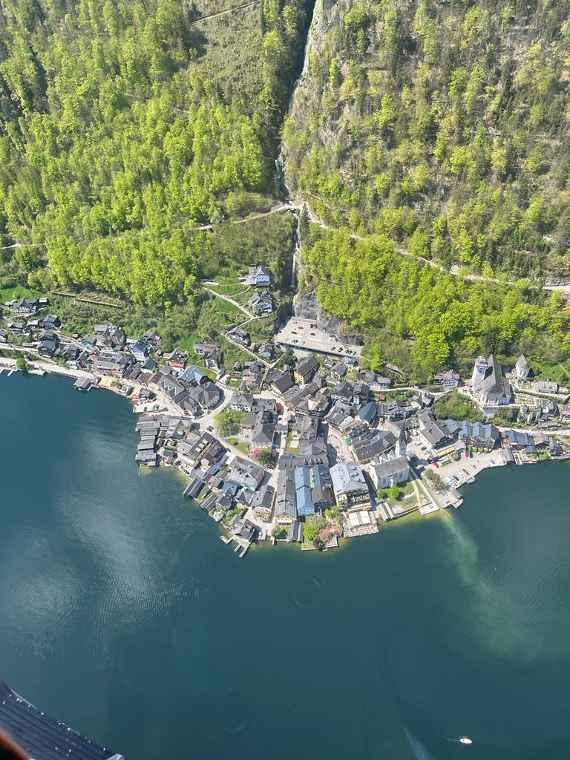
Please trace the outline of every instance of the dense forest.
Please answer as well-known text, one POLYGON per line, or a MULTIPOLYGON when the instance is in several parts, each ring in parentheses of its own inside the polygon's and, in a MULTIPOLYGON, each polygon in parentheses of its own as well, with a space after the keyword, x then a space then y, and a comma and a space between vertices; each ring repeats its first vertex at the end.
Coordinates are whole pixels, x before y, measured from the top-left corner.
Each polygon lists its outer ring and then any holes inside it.
POLYGON ((4 241, 2 273, 44 288, 52 283, 86 285, 125 295, 134 302, 151 306, 190 298, 206 260, 209 274, 219 242, 195 227, 270 206, 280 127, 300 61, 307 21, 304 0, 263 0, 244 11, 208 21, 204 16, 242 4, 227 0, 186 2, 176 0, 2 0, 0 14, 0 241, 4 241), (228 28, 242 29, 244 37, 234 34, 228 39, 228 28), (226 71, 233 60, 231 77, 226 71))
POLYGON ((559 371, 570 356, 570 308, 559 293, 548 293, 523 279, 514 285, 492 286, 483 281, 471 282, 439 271, 408 257, 399 256, 394 250, 394 243, 385 235, 370 236, 361 240, 353 240, 345 230, 327 231, 312 229, 313 240, 304 253, 305 279, 315 287, 319 302, 324 309, 342 318, 352 327, 367 336, 365 356, 368 365, 378 370, 388 361, 400 367, 406 375, 420 381, 428 381, 435 371, 446 366, 455 366, 468 374, 473 357, 481 353, 494 352, 514 363, 518 351, 537 359, 546 370, 560 363, 559 371))
POLYGON ((297 201, 304 201, 315 218, 336 232, 313 231, 305 256, 304 288, 315 289, 321 305, 367 337, 366 357, 371 366, 380 367, 384 359, 396 363, 410 376, 425 379, 444 366, 466 367, 477 353, 494 351, 507 361, 523 350, 549 372, 558 371, 570 357, 570 311, 560 297, 540 290, 541 281, 570 281, 570 16, 567 4, 548 0, 447 0, 325 0, 316 6, 308 65, 283 130, 287 180, 297 201), (483 275, 487 282, 464 278, 471 273, 483 275))
POLYGON ((479 270, 505 271, 518 276, 570 277, 570 17, 568 3, 551 0, 352 0, 324 1, 325 11, 305 80, 284 132, 289 180, 297 195, 306 199, 319 217, 333 225, 349 225, 353 231, 382 233, 414 254, 479 270))

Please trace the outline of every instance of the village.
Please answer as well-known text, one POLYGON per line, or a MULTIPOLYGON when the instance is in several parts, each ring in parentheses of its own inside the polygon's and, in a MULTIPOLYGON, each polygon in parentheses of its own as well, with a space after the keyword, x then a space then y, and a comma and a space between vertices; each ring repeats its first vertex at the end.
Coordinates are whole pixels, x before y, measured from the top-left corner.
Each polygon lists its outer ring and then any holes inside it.
MULTIPOLYGON (((459 489, 486 468, 568 457, 563 437, 570 434, 570 392, 552 381, 533 379, 532 367, 523 355, 507 373, 494 356, 478 357, 468 379, 451 370, 436 375, 428 387, 404 386, 396 368, 387 365, 385 377, 361 367, 360 347, 311 320, 291 316, 269 343, 252 344, 245 327, 228 330, 229 341, 243 343, 249 360, 224 367, 222 342, 195 343, 193 364, 184 350, 161 351, 161 338, 154 330, 131 338, 116 324, 94 324, 91 335, 67 335, 59 317, 50 313, 49 298, 21 298, 3 304, 0 350, 8 352, 12 358, 0 358, 0 373, 25 368, 36 375, 54 371, 75 378, 75 389, 84 392, 101 387, 129 398, 138 417, 139 444, 134 459, 141 468, 176 467, 189 478, 184 493, 222 527, 221 539, 243 557, 253 542, 298 542, 303 549, 329 550, 346 539, 379 532, 391 521, 414 513, 425 516, 463 503, 459 489), (471 421, 442 415, 446 398, 468 404, 480 415, 471 421), (509 425, 504 425, 504 411, 510 411, 509 425)), ((252 267, 242 281, 251 290, 250 307, 265 315, 272 307, 270 274, 261 267, 252 267)))

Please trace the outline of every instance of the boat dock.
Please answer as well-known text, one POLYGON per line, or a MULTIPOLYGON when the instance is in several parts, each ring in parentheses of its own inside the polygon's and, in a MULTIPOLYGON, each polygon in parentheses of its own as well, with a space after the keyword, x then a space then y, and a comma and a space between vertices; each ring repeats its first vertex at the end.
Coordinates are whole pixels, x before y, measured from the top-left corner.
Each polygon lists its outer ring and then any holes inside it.
POLYGON ((84 392, 88 392, 94 385, 94 378, 86 377, 78 377, 74 385, 74 389, 80 391, 84 392))
POLYGON ((231 536, 222 535, 220 538, 224 544, 229 545, 235 544, 234 547, 234 553, 236 553, 240 559, 245 556, 251 544, 251 542, 244 539, 238 536, 231 536))

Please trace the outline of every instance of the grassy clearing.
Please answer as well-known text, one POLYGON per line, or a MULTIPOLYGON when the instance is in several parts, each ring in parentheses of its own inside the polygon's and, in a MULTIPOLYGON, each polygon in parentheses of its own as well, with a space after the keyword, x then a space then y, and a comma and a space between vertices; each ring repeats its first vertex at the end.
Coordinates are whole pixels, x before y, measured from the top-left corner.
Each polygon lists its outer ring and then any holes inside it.
POLYGON ((0 289, 0 303, 4 303, 16 299, 37 297, 41 295, 37 290, 20 285, 3 288, 0 289))

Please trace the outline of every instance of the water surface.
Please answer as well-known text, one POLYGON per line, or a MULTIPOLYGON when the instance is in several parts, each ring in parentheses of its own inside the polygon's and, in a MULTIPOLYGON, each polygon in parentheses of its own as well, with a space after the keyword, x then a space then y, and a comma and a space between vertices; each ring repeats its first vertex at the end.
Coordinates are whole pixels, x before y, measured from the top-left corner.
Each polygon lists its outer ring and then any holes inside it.
POLYGON ((0 501, 3 520, 0 535, 0 676, 40 707, 133 760, 172 758, 313 758, 371 760, 482 758, 486 760, 555 758, 570 756, 570 558, 569 466, 563 463, 490 471, 465 492, 465 506, 456 514, 394 523, 380 535, 358 539, 340 551, 319 555, 293 549, 257 549, 241 561, 219 541, 217 527, 199 510, 181 498, 182 482, 172 471, 140 476, 135 465, 135 420, 126 401, 105 392, 75 393, 67 380, 0 376, 0 501), (449 740, 465 733, 476 741, 469 749, 449 740))

